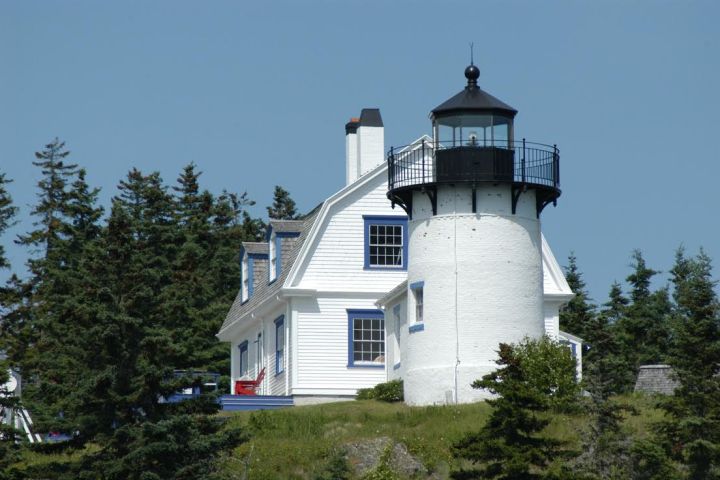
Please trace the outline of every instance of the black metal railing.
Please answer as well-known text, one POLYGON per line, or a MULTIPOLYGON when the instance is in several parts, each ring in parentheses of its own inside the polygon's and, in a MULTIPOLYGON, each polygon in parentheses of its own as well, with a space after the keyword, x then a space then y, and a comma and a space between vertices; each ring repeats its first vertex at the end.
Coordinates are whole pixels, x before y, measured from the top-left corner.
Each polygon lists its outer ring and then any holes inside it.
POLYGON ((493 145, 483 145, 477 144, 463 145, 425 140, 403 147, 390 149, 387 154, 389 190, 427 184, 467 182, 473 183, 484 182, 510 182, 559 189, 560 182, 559 169, 559 151, 557 146, 523 141, 497 143, 493 145))

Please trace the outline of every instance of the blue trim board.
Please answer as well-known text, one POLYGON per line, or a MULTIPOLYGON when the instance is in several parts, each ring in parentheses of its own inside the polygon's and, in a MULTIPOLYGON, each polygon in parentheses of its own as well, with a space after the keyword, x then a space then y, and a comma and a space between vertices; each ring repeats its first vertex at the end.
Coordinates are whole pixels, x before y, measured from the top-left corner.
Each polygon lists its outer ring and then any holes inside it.
POLYGON ((409 283, 409 288, 412 290, 420 289, 424 288, 424 281, 418 281, 410 284, 409 283))
POLYGON ((410 325, 408 328, 409 333, 413 333, 421 331, 424 331, 424 327, 425 327, 424 323, 416 323, 418 324, 410 325))
POLYGON ((356 317, 371 318, 378 318, 384 320, 384 314, 382 310, 372 309, 347 309, 348 319, 348 368, 385 368, 385 364, 360 364, 354 365, 353 346, 353 321, 356 317))
POLYGON ((408 258, 408 216, 368 215, 363 215, 364 227, 364 270, 383 270, 406 271, 408 258), (401 225, 403 228, 403 240, 402 263, 401 267, 385 266, 371 266, 369 258, 369 230, 370 225, 401 225))
POLYGON ((284 315, 281 315, 274 321, 275 325, 275 344, 276 349, 275 354, 275 375, 278 375, 284 372, 284 337, 283 340, 283 349, 281 353, 278 341, 278 331, 282 330, 284 335, 284 315))

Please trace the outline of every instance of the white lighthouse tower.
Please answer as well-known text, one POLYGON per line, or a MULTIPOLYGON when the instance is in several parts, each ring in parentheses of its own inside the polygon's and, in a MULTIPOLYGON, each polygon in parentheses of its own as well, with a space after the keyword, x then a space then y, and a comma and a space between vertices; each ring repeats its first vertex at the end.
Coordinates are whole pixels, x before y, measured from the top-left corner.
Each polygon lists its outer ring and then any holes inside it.
POLYGON ((388 198, 407 212, 409 219, 408 285, 406 309, 408 332, 402 343, 402 364, 406 403, 414 405, 472 402, 489 395, 471 387, 472 382, 497 368, 495 361, 499 342, 518 342, 525 337, 539 337, 545 332, 543 304, 543 265, 540 215, 544 207, 559 198, 559 152, 555 146, 515 140, 513 124, 517 111, 478 87, 479 69, 471 64, 465 71, 467 85, 462 91, 434 109, 431 114, 434 138, 403 149, 392 149, 388 155, 389 179, 388 198))

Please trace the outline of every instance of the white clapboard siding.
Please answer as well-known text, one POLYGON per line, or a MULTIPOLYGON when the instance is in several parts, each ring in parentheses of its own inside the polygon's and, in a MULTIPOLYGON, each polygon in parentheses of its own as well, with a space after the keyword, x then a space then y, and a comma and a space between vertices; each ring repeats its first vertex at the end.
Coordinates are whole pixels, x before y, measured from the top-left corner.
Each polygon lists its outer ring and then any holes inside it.
POLYGON ((297 298, 297 305, 297 360, 298 364, 297 377, 293 383, 293 390, 312 390, 318 394, 353 394, 355 389, 371 387, 386 380, 384 368, 348 367, 348 340, 349 330, 347 309, 375 309, 374 300, 345 298, 297 298))
POLYGON ((405 217, 405 212, 398 206, 394 210, 386 196, 387 184, 385 175, 378 175, 374 179, 332 206, 320 227, 315 243, 309 246, 311 255, 304 270, 300 272, 299 281, 295 286, 326 291, 388 292, 406 278, 406 270, 364 270, 364 215, 381 215, 405 217))
MULTIPOLYGON (((278 308, 265 316, 247 320, 247 324, 240 328, 231 342, 231 391, 234 391, 234 382, 240 378, 239 365, 239 345, 246 341, 248 342, 248 357, 249 367, 248 372, 251 377, 256 378, 262 368, 265 367, 265 378, 257 393, 268 395, 284 395, 286 390, 285 377, 287 369, 277 376, 275 372, 275 358, 276 354, 275 345, 275 325, 274 320, 285 312, 278 308), (259 359, 258 351, 261 347, 257 340, 260 332, 262 332, 262 354, 259 359)), ((285 322, 287 327, 287 318, 285 322)))

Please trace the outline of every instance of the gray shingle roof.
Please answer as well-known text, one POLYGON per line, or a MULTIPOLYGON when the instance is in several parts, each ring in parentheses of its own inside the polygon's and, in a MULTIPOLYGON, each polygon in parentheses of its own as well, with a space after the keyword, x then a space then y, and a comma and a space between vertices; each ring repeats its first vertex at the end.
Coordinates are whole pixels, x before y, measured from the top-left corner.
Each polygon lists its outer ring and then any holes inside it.
POLYGON ((264 242, 242 242, 242 246, 248 254, 268 254, 269 248, 268 244, 264 242))
POLYGON ((303 220, 281 220, 271 219, 268 221, 274 232, 299 232, 303 228, 304 222, 303 220))
MULTIPOLYGON (((270 223, 276 231, 299 232, 300 234, 293 246, 287 255, 282 255, 282 262, 280 276, 272 283, 263 282, 253 293, 249 300, 242 304, 240 289, 224 321, 220 331, 225 329, 249 312, 265 300, 276 294, 282 287, 316 219, 322 205, 322 203, 300 220, 270 220, 270 223), (279 231, 278 227, 284 229, 279 231)), ((265 253, 267 253, 267 243, 244 242, 243 245, 249 244, 254 245, 265 245, 265 253)))

